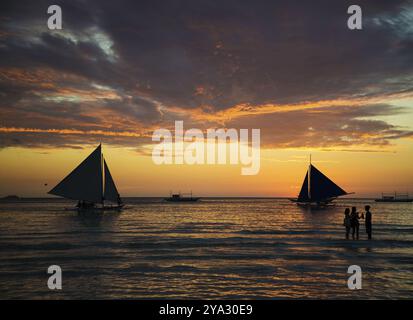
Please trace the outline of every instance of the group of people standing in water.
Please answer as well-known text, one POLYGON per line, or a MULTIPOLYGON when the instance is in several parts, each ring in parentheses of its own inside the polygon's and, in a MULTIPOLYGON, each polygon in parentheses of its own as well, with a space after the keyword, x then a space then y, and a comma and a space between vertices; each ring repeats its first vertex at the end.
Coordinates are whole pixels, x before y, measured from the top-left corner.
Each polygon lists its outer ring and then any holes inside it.
POLYGON ((369 240, 372 239, 372 214, 370 211, 370 206, 366 204, 365 209, 365 213, 362 213, 360 217, 359 212, 358 214, 356 207, 352 207, 351 212, 349 208, 346 208, 344 214, 345 215, 343 224, 346 230, 346 239, 349 239, 350 233, 351 232, 353 240, 357 239, 358 241, 359 237, 360 219, 365 219, 365 225, 366 231, 369 240))

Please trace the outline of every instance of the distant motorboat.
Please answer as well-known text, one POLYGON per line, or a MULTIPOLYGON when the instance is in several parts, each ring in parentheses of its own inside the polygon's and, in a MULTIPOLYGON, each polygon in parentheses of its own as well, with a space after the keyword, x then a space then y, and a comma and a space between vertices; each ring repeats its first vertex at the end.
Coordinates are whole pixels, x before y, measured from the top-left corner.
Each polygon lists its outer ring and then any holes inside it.
POLYGON ((191 192, 189 197, 185 197, 184 195, 186 194, 177 193, 175 194, 171 194, 170 197, 164 199, 165 201, 172 202, 195 202, 199 200, 201 198, 197 197, 193 197, 192 192, 191 192))
POLYGON ((374 200, 377 202, 413 202, 413 198, 409 198, 409 197, 408 193, 401 194, 396 192, 393 194, 388 194, 382 193, 382 198, 378 198, 374 200))
POLYGON ((349 194, 326 176, 313 165, 312 165, 310 160, 309 167, 306 174, 299 194, 297 198, 290 200, 298 205, 303 206, 312 206, 319 207, 331 205, 332 201, 336 199, 337 197, 349 194))
POLYGON ((119 210, 124 206, 117 189, 101 150, 101 143, 86 159, 48 193, 51 194, 78 201, 76 210, 98 211, 119 210))

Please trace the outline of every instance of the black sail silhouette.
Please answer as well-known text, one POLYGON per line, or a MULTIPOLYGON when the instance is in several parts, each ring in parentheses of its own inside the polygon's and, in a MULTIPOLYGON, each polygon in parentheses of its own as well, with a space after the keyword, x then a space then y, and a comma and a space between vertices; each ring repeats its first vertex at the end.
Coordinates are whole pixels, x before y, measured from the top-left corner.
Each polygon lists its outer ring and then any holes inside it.
POLYGON ((120 197, 115 184, 111 175, 109 169, 105 160, 104 161, 104 172, 105 178, 104 195, 104 199, 113 202, 118 202, 120 198, 120 197))
POLYGON ((103 186, 102 163, 101 145, 99 145, 88 157, 48 193, 51 194, 74 200, 81 200, 96 203, 102 203, 103 199, 103 186))
POLYGON ((74 200, 79 200, 94 203, 104 203, 105 200, 119 204, 121 202, 119 194, 106 162, 103 157, 100 144, 90 155, 67 176, 48 193, 51 194, 74 200))
POLYGON ((305 202, 309 201, 309 196, 308 190, 309 192, 308 185, 308 171, 305 176, 301 190, 298 197, 299 200, 305 202))
POLYGON ((300 202, 319 202, 328 201, 337 197, 348 194, 348 193, 336 184, 321 172, 314 166, 311 163, 306 175, 300 192, 297 201, 300 202))

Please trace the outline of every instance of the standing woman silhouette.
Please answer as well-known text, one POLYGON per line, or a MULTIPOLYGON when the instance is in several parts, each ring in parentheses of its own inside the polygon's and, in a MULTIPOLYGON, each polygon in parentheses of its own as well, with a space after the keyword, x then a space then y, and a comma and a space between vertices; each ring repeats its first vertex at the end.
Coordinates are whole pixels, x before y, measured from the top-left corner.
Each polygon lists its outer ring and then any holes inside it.
POLYGON ((359 227, 360 225, 359 220, 360 218, 358 212, 356 211, 356 207, 352 207, 352 208, 350 216, 352 232, 352 238, 354 241, 355 237, 358 241, 359 237, 359 227))

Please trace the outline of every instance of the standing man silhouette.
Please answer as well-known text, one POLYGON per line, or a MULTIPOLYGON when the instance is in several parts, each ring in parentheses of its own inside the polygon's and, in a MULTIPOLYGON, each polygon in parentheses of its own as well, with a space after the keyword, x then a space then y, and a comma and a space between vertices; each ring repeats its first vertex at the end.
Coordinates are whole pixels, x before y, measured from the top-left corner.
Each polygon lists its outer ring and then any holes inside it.
POLYGON ((370 207, 371 206, 367 205, 365 207, 366 214, 365 212, 365 223, 366 231, 369 240, 372 239, 372 214, 370 211, 370 207))

